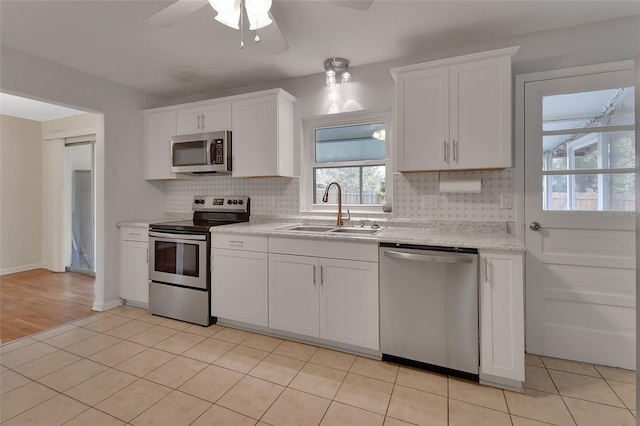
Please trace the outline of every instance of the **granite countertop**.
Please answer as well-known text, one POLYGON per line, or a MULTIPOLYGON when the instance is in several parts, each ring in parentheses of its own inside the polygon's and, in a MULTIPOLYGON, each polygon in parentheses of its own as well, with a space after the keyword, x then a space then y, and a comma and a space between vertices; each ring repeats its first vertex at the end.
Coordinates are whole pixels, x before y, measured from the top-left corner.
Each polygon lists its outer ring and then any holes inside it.
POLYGON ((132 227, 149 228, 149 225, 153 223, 166 222, 169 220, 163 218, 161 219, 149 219, 131 220, 121 221, 117 223, 117 227, 132 227))
POLYGON ((525 251, 524 245, 515 238, 503 230, 480 224, 475 225, 467 223, 458 225, 450 223, 446 224, 435 223, 428 226, 391 226, 381 225, 383 229, 374 235, 365 235, 325 232, 308 232, 292 231, 284 229, 296 224, 289 222, 273 222, 259 223, 249 222, 210 228, 213 234, 224 233, 262 235, 276 237, 355 241, 381 243, 379 242, 469 248, 517 251, 525 251))

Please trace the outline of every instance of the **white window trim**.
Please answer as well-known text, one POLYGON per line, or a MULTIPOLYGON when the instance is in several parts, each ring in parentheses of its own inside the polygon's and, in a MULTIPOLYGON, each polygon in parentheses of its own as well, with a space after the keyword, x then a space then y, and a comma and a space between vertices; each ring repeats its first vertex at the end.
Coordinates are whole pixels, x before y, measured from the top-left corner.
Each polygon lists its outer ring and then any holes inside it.
MULTIPOLYGON (((391 202, 393 198, 393 160, 391 147, 393 143, 393 129, 392 112, 388 111, 379 113, 363 112, 352 112, 315 117, 307 120, 303 120, 303 131, 301 147, 300 199, 300 207, 301 213, 335 213, 336 207, 332 205, 313 204, 313 172, 315 148, 315 129, 384 122, 386 127, 385 154, 385 161, 375 161, 375 164, 385 164, 386 199, 391 202)), ((349 209, 351 213, 383 213, 381 205, 365 205, 343 204, 343 211, 349 209)), ((340 166, 347 166, 351 163, 340 162, 340 166)), ((326 163, 330 165, 337 165, 334 163, 326 163)), ((359 165, 367 162, 358 162, 359 165)))

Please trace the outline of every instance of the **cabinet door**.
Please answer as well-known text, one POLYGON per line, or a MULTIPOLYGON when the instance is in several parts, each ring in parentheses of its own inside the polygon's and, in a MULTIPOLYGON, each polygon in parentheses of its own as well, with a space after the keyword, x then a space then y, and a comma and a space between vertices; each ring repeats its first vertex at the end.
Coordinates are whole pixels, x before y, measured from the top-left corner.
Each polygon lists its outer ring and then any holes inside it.
POLYGON ((451 169, 503 168, 512 166, 511 151, 511 75, 510 56, 490 59, 452 66, 451 71, 451 151, 451 169))
POLYGON ((217 104, 203 109, 201 116, 201 123, 203 131, 208 132, 231 130, 232 126, 232 121, 231 102, 217 104))
POLYGON ((449 67, 407 72, 399 74, 397 78, 397 104, 396 108, 397 120, 397 163, 398 171, 411 171, 440 170, 449 168, 449 156, 447 147, 449 146, 449 67))
POLYGON ((212 249, 212 265, 211 300, 212 315, 218 317, 266 327, 268 326, 268 266, 267 253, 236 250, 212 249))
POLYGON ((315 337, 319 337, 319 295, 318 288, 320 284, 317 258, 311 257, 287 255, 269 254, 269 328, 292 332, 315 337))
POLYGON ((523 259, 521 253, 480 251, 480 334, 481 348, 480 367, 481 373, 519 381, 524 381, 524 309, 523 286, 523 259))
POLYGON ((350 344, 375 350, 379 350, 378 286, 378 264, 374 262, 350 261, 331 259, 320 259, 321 276, 320 313, 320 337, 330 340, 350 344))
POLYGON ((199 108, 194 108, 190 109, 179 110, 177 113, 177 135, 181 135, 188 134, 198 133, 202 132, 201 119, 201 112, 199 108))
POLYGON ((276 94, 232 103, 233 155, 234 159, 233 168, 233 176, 242 177, 273 176, 278 175, 278 104, 276 94))
POLYGON ((228 101, 207 106, 202 106, 180 110, 177 113, 177 134, 179 135, 218 131, 231 129, 231 105, 228 101))
POLYGON ((148 254, 149 246, 148 242, 125 241, 121 241, 120 278, 120 297, 125 299, 143 304, 148 306, 148 295, 149 291, 148 286, 148 264, 149 256, 148 254))
POLYGON ((176 174, 171 172, 171 137, 176 134, 176 111, 166 111, 160 112, 145 113, 144 117, 145 125, 145 179, 149 180, 162 179, 176 179, 176 174))

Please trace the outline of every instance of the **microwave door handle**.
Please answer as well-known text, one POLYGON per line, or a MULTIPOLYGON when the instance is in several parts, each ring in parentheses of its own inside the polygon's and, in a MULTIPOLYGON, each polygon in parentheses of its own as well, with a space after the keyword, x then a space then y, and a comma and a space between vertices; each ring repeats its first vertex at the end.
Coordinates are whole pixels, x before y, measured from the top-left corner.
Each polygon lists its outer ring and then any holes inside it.
POLYGON ((214 140, 210 139, 208 140, 207 141, 207 155, 206 153, 207 159, 207 164, 210 165, 214 164, 214 160, 215 160, 212 155, 212 149, 214 142, 214 140))

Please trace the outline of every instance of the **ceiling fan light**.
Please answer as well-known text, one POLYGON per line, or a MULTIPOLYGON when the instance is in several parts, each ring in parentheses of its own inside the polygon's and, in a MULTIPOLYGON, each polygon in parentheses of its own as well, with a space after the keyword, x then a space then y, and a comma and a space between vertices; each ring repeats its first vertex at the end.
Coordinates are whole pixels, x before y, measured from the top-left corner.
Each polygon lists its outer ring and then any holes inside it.
POLYGON ((215 19, 223 24, 235 29, 239 29, 240 13, 240 0, 209 0, 210 5, 215 9, 218 13, 215 19))
POLYGON ((250 26, 249 25, 250 30, 257 30, 265 27, 269 25, 273 22, 267 13, 260 15, 254 15, 249 12, 249 9, 247 9, 247 14, 250 26))

